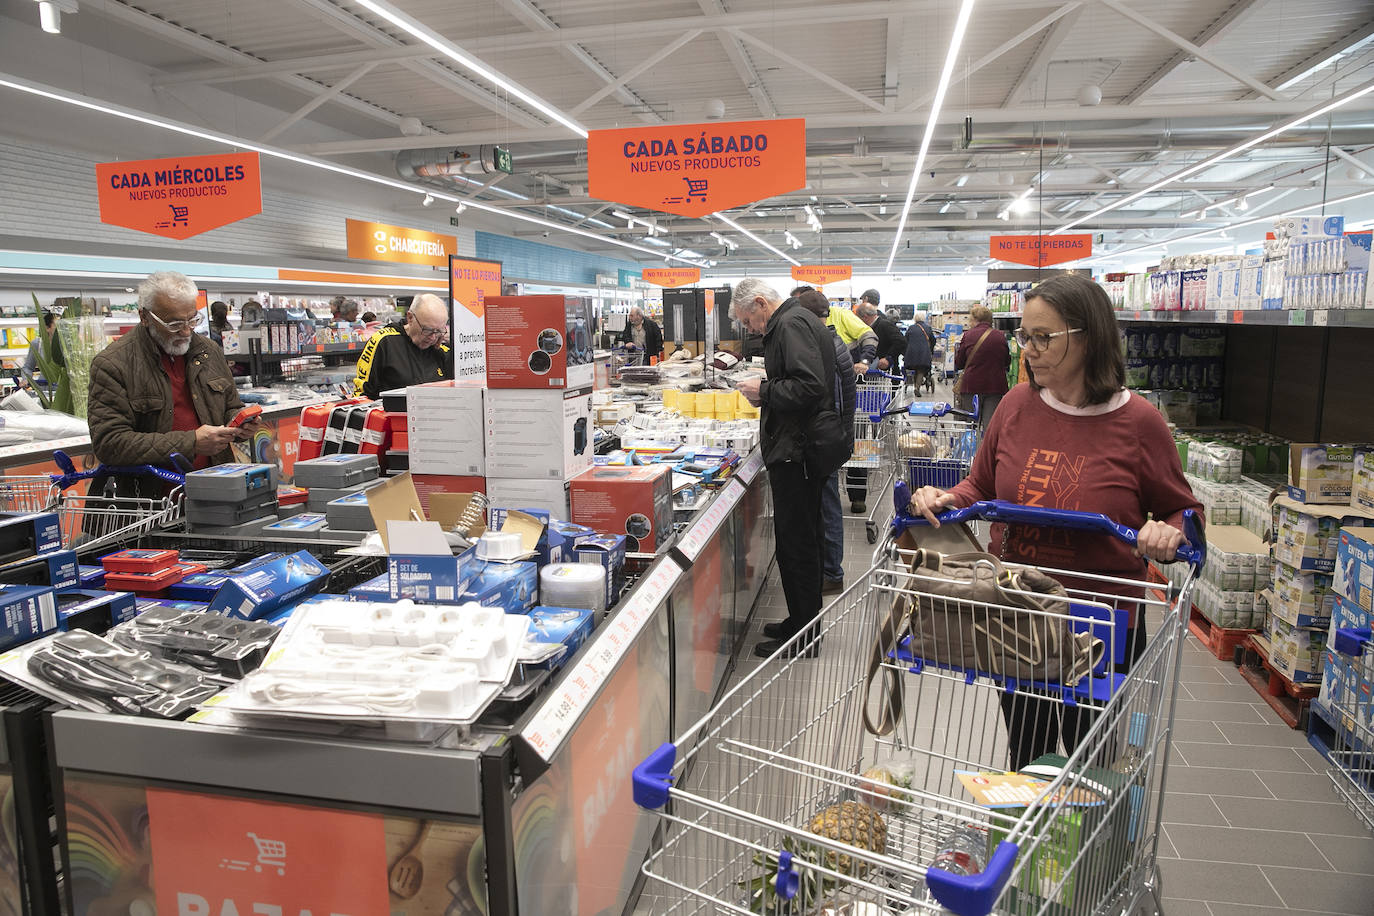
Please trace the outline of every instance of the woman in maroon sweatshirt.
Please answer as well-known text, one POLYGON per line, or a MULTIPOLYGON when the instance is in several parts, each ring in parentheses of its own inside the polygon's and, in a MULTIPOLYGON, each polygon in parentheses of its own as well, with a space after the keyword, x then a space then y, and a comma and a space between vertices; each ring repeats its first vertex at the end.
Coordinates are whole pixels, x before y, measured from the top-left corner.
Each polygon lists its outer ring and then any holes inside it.
MULTIPOLYGON (((1026 355, 1029 383, 1016 386, 1003 399, 991 421, 968 478, 949 491, 924 486, 913 495, 910 508, 933 521, 935 512, 993 498, 1028 505, 1100 513, 1140 531, 1136 549, 1106 535, 1024 525, 992 525, 990 552, 1011 562, 1140 580, 1146 576, 1146 558, 1170 562, 1183 539, 1181 521, 1184 510, 1193 509, 1201 519, 1202 508, 1184 478, 1176 446, 1160 412, 1140 396, 1126 389, 1120 332, 1107 295, 1097 283, 1082 275, 1065 275, 1045 281, 1030 292, 1016 336, 1026 355)), ((1002 703, 1010 737, 1012 769, 1019 769, 1043 753, 1053 752, 1062 734, 1058 704, 1004 693, 1002 703)), ((1065 749, 1070 753, 1092 720, 1066 707, 1061 726, 1065 749)), ((1125 638, 1127 666, 1141 655, 1145 645, 1145 624, 1133 616, 1125 638)), ((1117 592, 1097 581, 1089 584, 1060 576, 1067 586, 1117 592)))
POLYGON ((955 369, 963 372, 959 385, 958 406, 965 411, 971 409, 973 395, 980 398, 979 427, 985 430, 999 403, 1008 390, 1007 374, 1010 363, 1009 350, 1005 336, 991 325, 992 311, 981 305, 972 307, 970 315, 975 325, 962 334, 954 359, 955 369))

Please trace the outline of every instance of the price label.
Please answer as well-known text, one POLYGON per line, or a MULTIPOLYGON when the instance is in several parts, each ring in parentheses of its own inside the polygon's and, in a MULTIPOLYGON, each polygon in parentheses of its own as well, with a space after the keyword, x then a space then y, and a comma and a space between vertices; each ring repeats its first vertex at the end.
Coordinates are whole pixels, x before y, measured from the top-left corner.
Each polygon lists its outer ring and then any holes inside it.
POLYGON ((1329 312, 1326 310, 1313 310, 1311 314, 1312 316, 1312 326, 1317 327, 1325 327, 1329 325, 1329 312))
POLYGON ((743 485, 732 479, 716 496, 704 513, 678 541, 677 546, 688 559, 694 561, 722 524, 744 493, 743 485))
POLYGON ((1300 309, 1288 311, 1288 324, 1291 326, 1307 326, 1307 311, 1300 309))
POLYGON ((1243 324, 1245 312, 1241 310, 1235 310, 1231 312, 1231 323, 1236 324, 1243 324))
POLYGON ((682 568, 669 557, 660 558, 652 572, 641 580, 611 621, 595 635, 557 693, 546 700, 520 734, 543 760, 549 762, 593 700, 598 689, 611 675, 640 632, 666 600, 682 574, 682 568))
POLYGON ((751 483, 763 467, 763 461, 758 450, 754 450, 751 454, 741 465, 736 475, 741 480, 746 484, 751 483))
POLYGON ((1224 310, 1216 310, 1214 318, 1215 322, 1219 324, 1224 324, 1228 323, 1228 313, 1224 310))

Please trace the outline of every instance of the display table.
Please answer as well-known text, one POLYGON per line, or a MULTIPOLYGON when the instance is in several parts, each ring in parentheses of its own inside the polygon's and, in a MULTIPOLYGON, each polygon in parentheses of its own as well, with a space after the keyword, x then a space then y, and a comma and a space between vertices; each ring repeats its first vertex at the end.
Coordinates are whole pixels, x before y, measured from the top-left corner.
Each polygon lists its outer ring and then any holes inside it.
POLYGON ((224 899, 246 914, 258 903, 283 907, 283 911, 534 914, 620 912, 630 898, 654 823, 630 798, 630 772, 646 754, 707 709, 725 681, 774 556, 767 476, 755 451, 732 479, 705 504, 532 705, 508 722, 490 716, 469 732, 450 730, 439 737, 369 733, 322 723, 318 729, 243 727, 214 709, 197 714, 198 721, 174 722, 65 710, 50 716, 63 856, 76 916, 142 911, 139 900, 166 912, 221 912, 224 899))

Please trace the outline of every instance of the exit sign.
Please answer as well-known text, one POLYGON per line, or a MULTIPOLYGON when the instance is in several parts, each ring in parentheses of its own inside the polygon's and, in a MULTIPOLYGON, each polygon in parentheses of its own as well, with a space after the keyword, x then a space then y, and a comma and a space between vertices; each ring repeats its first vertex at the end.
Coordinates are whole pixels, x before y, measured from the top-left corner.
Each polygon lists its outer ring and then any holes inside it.
POLYGON ((451 216, 448 218, 451 226, 457 227, 460 226, 460 222, 457 216, 451 216))
POLYGON ((510 151, 499 147, 493 147, 493 167, 497 170, 509 174, 513 172, 513 165, 510 151))

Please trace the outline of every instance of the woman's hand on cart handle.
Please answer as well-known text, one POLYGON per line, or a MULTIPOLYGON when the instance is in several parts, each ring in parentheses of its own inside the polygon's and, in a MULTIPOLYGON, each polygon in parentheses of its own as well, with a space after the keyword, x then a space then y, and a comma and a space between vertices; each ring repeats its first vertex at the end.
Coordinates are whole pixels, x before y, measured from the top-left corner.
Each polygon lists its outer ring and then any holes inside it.
POLYGON ((1184 533, 1179 529, 1161 521, 1152 520, 1146 522, 1139 530, 1134 551, 1135 555, 1159 562, 1172 562, 1178 558, 1179 547, 1185 543, 1184 533))
POLYGON ((940 522, 936 514, 955 504, 957 498, 953 493, 931 486, 923 486, 913 493, 908 504, 911 514, 923 516, 935 528, 940 528, 940 522))

